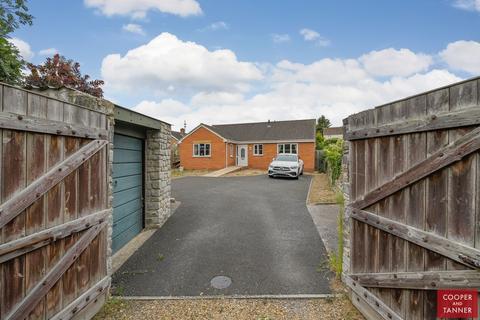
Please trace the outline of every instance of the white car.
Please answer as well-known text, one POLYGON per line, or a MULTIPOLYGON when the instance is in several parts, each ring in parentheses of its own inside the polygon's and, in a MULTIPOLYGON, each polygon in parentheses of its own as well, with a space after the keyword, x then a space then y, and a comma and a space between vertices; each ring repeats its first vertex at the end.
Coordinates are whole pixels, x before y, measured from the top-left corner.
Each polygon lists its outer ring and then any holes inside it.
POLYGON ((295 154, 281 154, 274 158, 270 164, 268 169, 268 173, 269 177, 291 177, 296 179, 303 174, 304 165, 302 160, 295 154))

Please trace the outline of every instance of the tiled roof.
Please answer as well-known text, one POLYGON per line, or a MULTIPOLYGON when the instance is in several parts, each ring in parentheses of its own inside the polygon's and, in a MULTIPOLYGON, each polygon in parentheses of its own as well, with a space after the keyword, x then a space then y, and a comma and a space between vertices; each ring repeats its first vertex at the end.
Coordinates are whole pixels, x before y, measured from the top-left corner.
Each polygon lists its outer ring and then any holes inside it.
POLYGON ((232 124, 228 124, 205 126, 225 138, 230 140, 239 141, 277 141, 300 140, 315 140, 316 120, 314 119, 309 119, 305 120, 273 121, 265 122, 232 124))

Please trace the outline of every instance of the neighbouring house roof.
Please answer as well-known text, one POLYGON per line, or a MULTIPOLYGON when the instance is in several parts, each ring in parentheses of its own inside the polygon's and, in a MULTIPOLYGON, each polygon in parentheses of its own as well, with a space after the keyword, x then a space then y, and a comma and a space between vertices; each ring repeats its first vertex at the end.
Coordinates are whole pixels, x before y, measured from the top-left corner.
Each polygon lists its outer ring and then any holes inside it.
POLYGON ((273 141, 271 142, 278 141, 315 140, 315 127, 316 123, 315 119, 309 119, 305 120, 273 121, 265 122, 232 124, 210 125, 202 124, 204 126, 227 140, 238 142, 273 141))
POLYGON ((172 137, 173 137, 177 140, 181 140, 185 134, 180 133, 182 132, 175 131, 171 131, 171 133, 172 137))
POLYGON ((323 135, 326 136, 343 135, 343 127, 329 127, 331 128, 327 128, 323 129, 323 135))

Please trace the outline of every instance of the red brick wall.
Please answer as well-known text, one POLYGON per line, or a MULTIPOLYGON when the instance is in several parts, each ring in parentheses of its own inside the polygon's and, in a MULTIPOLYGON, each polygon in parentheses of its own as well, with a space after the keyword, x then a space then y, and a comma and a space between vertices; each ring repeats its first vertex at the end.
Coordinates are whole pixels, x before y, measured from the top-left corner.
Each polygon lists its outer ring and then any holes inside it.
MULTIPOLYGON (((277 143, 264 144, 263 145, 263 156, 255 156, 253 153, 253 144, 248 145, 248 166, 251 168, 266 170, 268 166, 272 160, 277 154, 277 143)), ((304 162, 304 170, 308 172, 314 171, 315 163, 315 143, 311 142, 312 143, 298 143, 298 148, 299 156, 304 162)))
POLYGON ((227 160, 228 166, 235 166, 236 164, 236 145, 234 144, 228 143, 227 146, 228 157, 227 160), (233 147, 232 150, 229 148, 233 147), (231 152, 232 151, 234 152, 231 152))
POLYGON ((201 127, 183 140, 179 145, 179 149, 181 165, 185 169, 219 169, 224 168, 226 163, 225 148, 225 142, 218 136, 205 128, 201 127), (211 157, 193 157, 193 145, 196 143, 211 143, 211 157))

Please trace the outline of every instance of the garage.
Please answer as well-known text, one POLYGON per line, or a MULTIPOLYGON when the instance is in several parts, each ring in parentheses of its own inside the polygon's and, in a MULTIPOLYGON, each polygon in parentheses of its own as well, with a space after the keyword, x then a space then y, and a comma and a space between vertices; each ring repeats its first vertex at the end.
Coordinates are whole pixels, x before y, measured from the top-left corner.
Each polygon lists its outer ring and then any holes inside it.
POLYGON ((119 134, 114 134, 114 147, 113 170, 112 174, 113 182, 113 221, 112 244, 112 250, 114 253, 141 232, 143 226, 143 140, 119 134))
POLYGON ((169 208, 170 186, 168 182, 170 165, 168 140, 170 136, 170 126, 166 123, 161 121, 119 106, 115 106, 114 121, 112 172, 112 201, 113 213, 112 236, 112 254, 121 253, 122 248, 128 248, 127 244, 146 228, 158 228, 169 216, 169 208))

